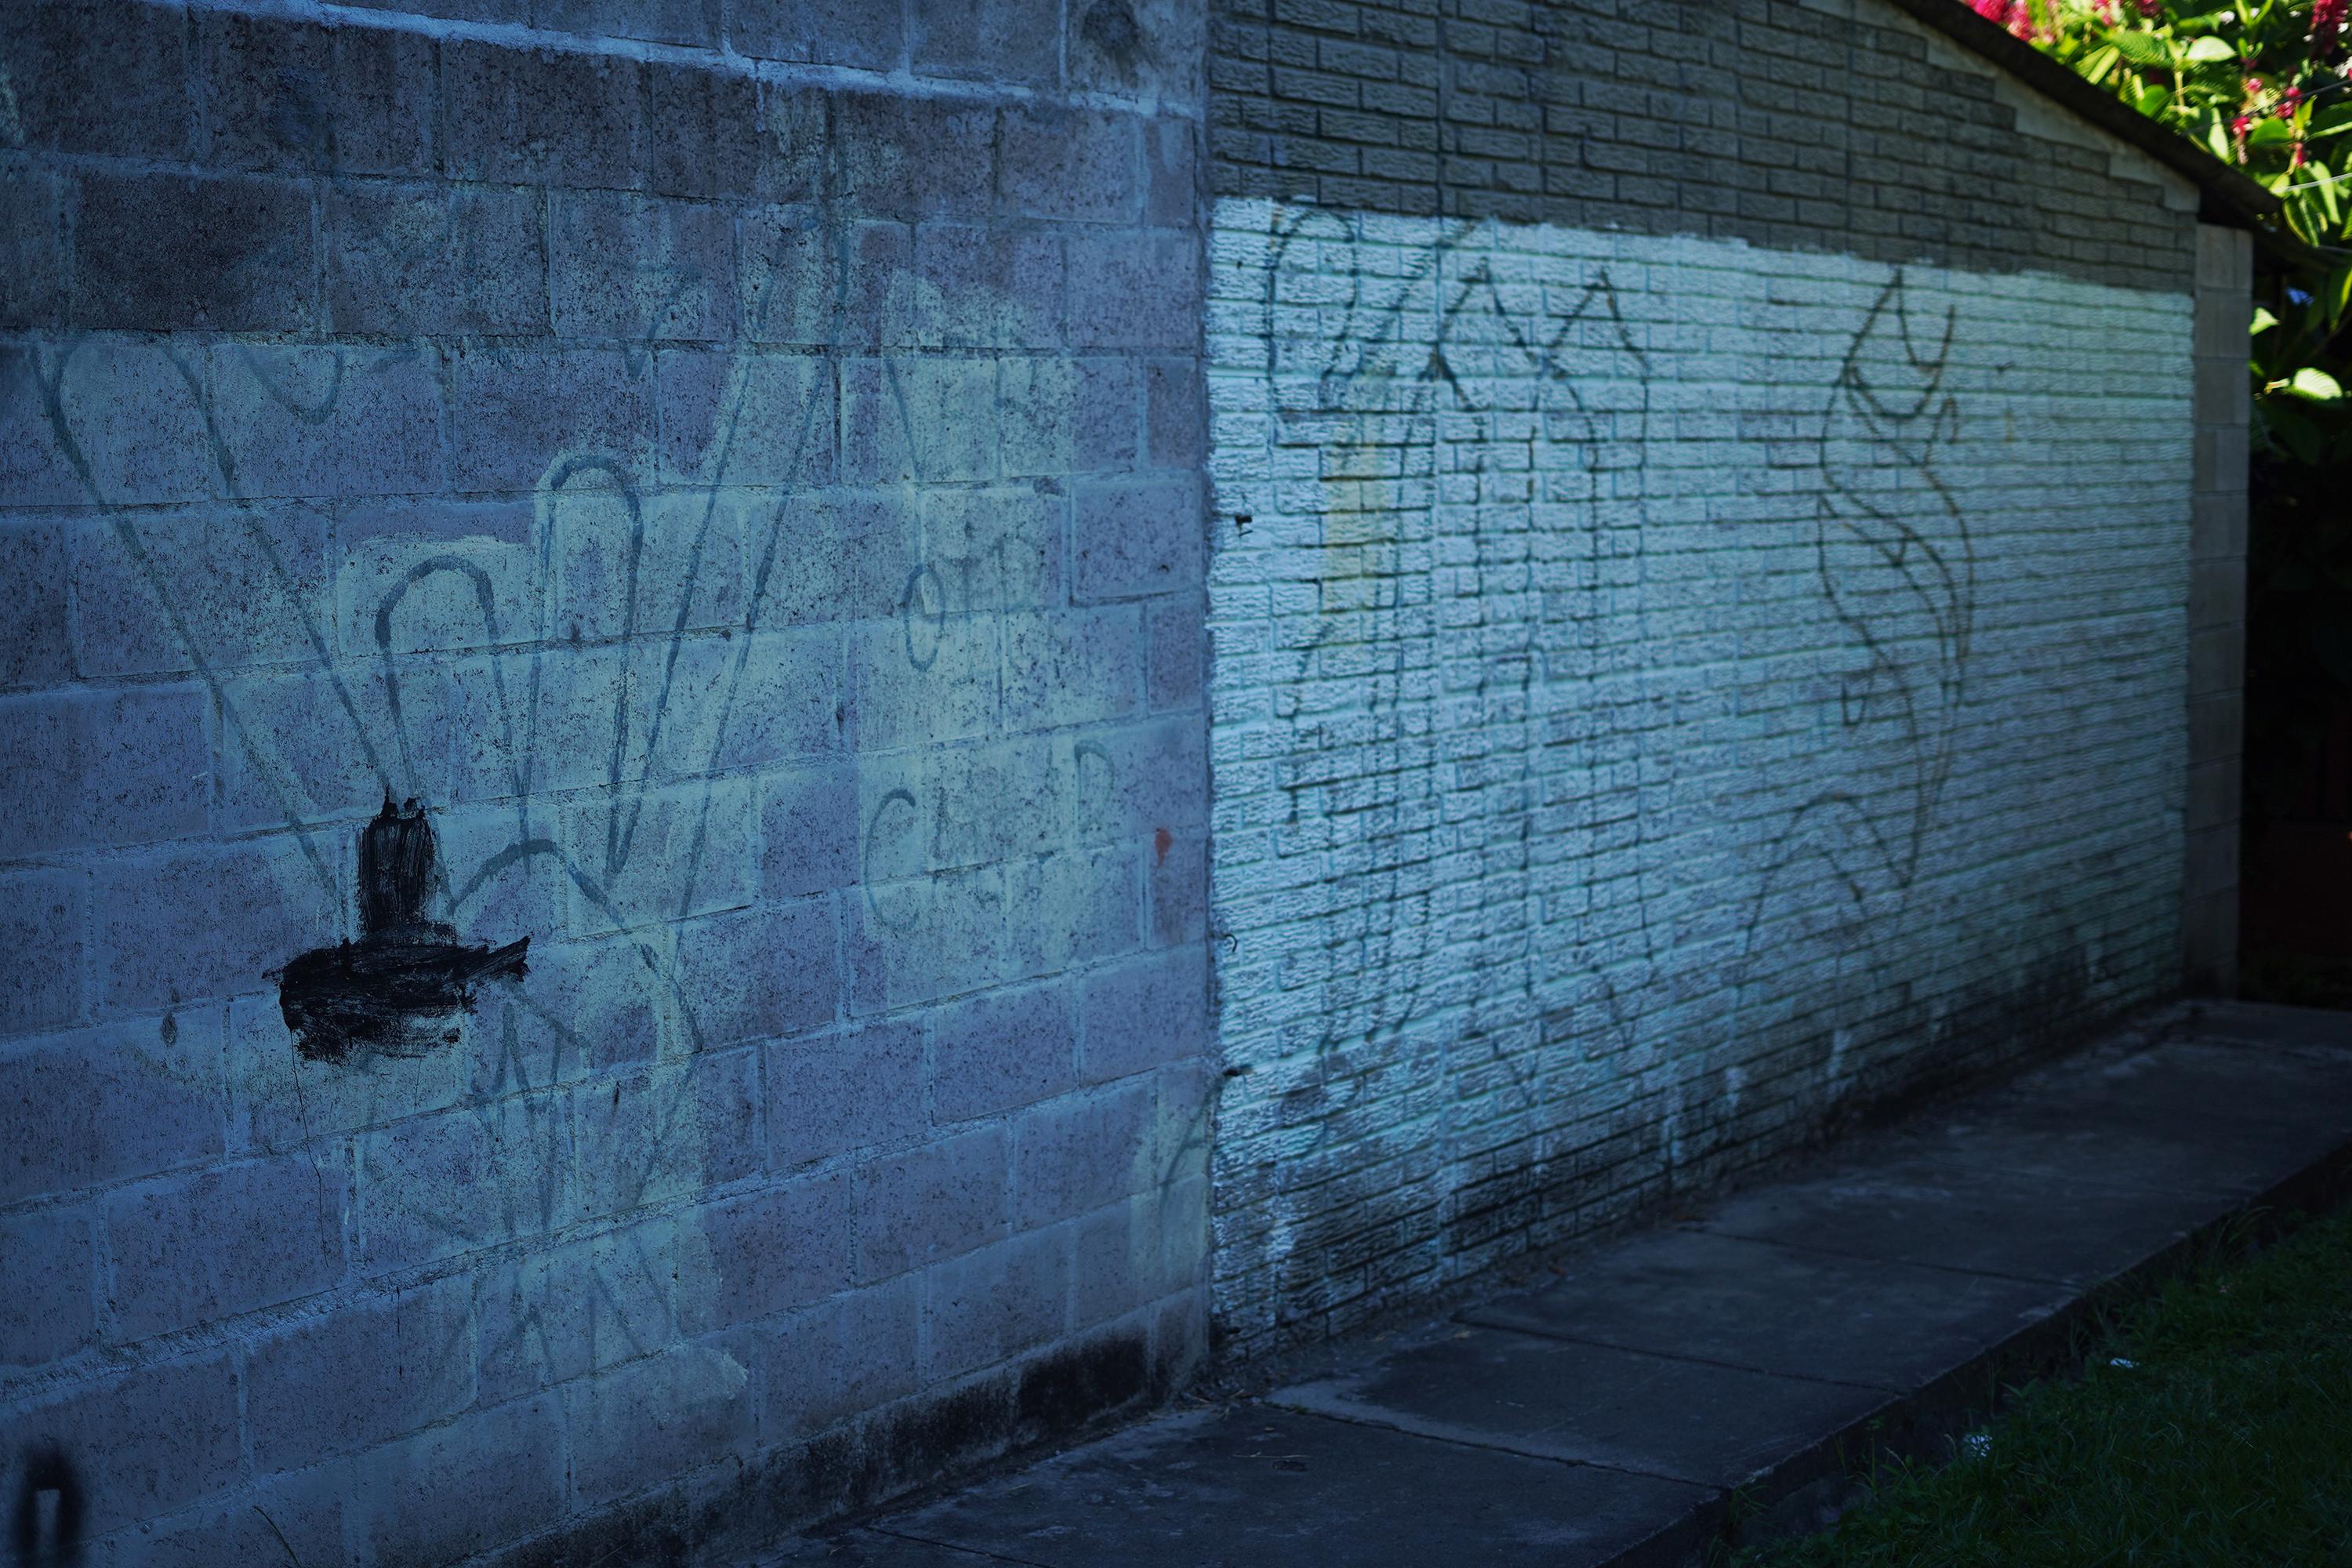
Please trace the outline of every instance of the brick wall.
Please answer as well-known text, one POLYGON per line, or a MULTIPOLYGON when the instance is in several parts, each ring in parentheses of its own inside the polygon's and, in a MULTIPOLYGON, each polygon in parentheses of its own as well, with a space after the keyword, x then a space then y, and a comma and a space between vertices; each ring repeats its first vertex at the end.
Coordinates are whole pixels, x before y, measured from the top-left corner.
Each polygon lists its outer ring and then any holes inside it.
POLYGON ((83 1546, 110 1562, 436 1563, 476 1553, 638 1563, 709 1558, 1165 1388, 1201 1342, 1206 1126, 1197 159, 1202 19, 1177 5, 488 4, 432 20, 387 9, 24 2, 0 15, 0 1491, 46 1551, 77 1499, 83 1546), (462 945, 529 941, 525 975, 478 983, 473 1010, 331 1060, 296 1049, 273 972, 356 936, 355 857, 384 798, 416 799, 439 840, 426 913, 462 945))
POLYGON ((1213 910, 1224 1077, 1214 1158, 1215 1312, 1241 1352, 1334 1330, 1539 1246, 1595 1230, 1781 1152, 1856 1109, 2019 1058, 2180 982, 2196 201, 2189 186, 1885 8, 1864 3, 1395 7, 1279 1, 1226 6, 1213 24, 1211 267, 1213 910))

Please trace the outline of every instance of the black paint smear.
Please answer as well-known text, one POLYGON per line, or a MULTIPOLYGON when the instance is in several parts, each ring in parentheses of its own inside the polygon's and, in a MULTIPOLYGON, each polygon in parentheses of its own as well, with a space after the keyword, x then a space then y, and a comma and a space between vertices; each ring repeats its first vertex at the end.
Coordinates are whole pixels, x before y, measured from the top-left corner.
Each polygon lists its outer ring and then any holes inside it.
POLYGON ((437 843, 423 809, 412 799, 397 808, 388 797, 381 813, 362 831, 358 857, 358 902, 362 933, 358 940, 301 953, 278 971, 282 1015, 301 1055, 312 1060, 341 1061, 356 1048, 388 1056, 416 1056, 457 1038, 455 1019, 473 1007, 478 984, 523 975, 528 938, 498 947, 460 943, 454 927, 423 917, 436 863, 437 843))
POLYGON ((47 1446, 27 1451, 12 1522, 15 1563, 24 1568, 36 1564, 68 1565, 79 1563, 84 1504, 81 1484, 70 1462, 57 1447, 47 1446), (55 1493, 54 1537, 44 1542, 41 1499, 45 1493, 55 1493))

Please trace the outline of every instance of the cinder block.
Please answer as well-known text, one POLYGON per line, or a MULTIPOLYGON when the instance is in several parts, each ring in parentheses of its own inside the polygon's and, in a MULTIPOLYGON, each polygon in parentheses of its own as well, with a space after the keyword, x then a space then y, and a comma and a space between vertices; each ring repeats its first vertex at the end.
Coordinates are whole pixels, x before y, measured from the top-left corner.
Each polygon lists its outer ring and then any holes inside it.
POLYGON ((2242 624, 2245 617, 2246 592, 2246 568, 2243 561, 2224 558, 2192 562, 2189 570, 2189 614, 2192 631, 2242 624))
POLYGON ((257 1563, 289 1559, 306 1563, 334 1560, 343 1551, 343 1490, 348 1485, 346 1462, 331 1462, 209 1498, 204 1503, 142 1528, 136 1536, 118 1541, 118 1560, 163 1564, 177 1563, 257 1563))
MULTIPOLYGON (((1167 118, 1147 121, 1143 127, 1146 194, 1145 222, 1155 227, 1190 230, 1196 225, 1202 203, 1200 159, 1202 134, 1197 122, 1186 118, 1167 118)), ((1166 5, 1161 12, 1176 28, 1198 28, 1202 21, 1189 5, 1166 5)), ((1192 60, 1179 58, 1165 61, 1170 76, 1197 81, 1198 68, 1192 60)), ((1163 102, 1193 103, 1186 81, 1187 92, 1163 99, 1163 102)), ((1086 20, 1110 9, 1108 3, 1095 5, 1086 20)), ((1087 32, 1085 19, 1077 29, 1082 40, 1087 32)))
POLYGON ((2241 689, 2244 682, 2244 627, 2231 624, 2195 631, 2190 635, 2189 688, 2191 699, 2241 689))
POLYGON ((236 1483, 240 1469, 237 1386, 229 1352, 214 1351, 98 1378, 54 1396, 16 1405, 0 1416, 0 1431, 11 1460, 5 1480, 13 1492, 20 1491, 23 1458, 46 1447, 56 1447, 74 1466, 83 1490, 85 1539, 166 1514, 236 1483))
POLYGON ((570 922, 575 935, 596 935, 748 907, 755 893, 759 849, 750 781, 722 780, 653 792, 618 791, 598 797, 583 797, 561 817, 562 841, 578 871, 569 878, 570 922))
POLYGON ((792 1440, 817 1432, 843 1417, 875 1409, 916 1389, 919 1367, 920 1287, 919 1277, 906 1276, 883 1284, 849 1292, 762 1324, 754 1341, 762 1384, 762 1432, 771 1440, 792 1440))
POLYGON ((224 493, 224 479, 209 451, 199 390, 204 363, 197 353, 162 343, 104 337, 81 340, 41 362, 57 391, 53 404, 30 381, 17 395, 27 398, 30 451, 63 466, 74 453, 88 475, 73 474, 69 489, 25 495, 25 502, 51 499, 122 506, 201 500, 224 493))
POLYGON ((326 284, 329 316, 341 332, 395 336, 467 333, 499 337, 541 337, 551 330, 542 202, 537 192, 516 186, 451 186, 342 179, 326 194, 322 220, 330 240, 326 284))
POLYGON ((1017 1120, 1013 1172, 1016 1221, 1024 1226, 1045 1225, 1095 1209, 1154 1186, 1152 1097, 1147 1085, 1128 1084, 1084 1095, 1066 1097, 1026 1109, 1017 1120))
POLYGON ((1198 242, 1189 235, 1092 233, 1072 237, 1068 247, 1070 328, 1073 343, 1087 347, 1191 351, 1199 339, 1202 305, 1198 242))
POLYGON ((1138 380, 1133 363, 1126 358, 1047 359, 1009 358, 1002 362, 999 374, 1001 459, 1006 477, 1057 477, 1071 473, 1120 473, 1137 467, 1140 448, 1138 380))
MULTIPOLYGON (((331 98, 333 165, 339 175, 429 174, 439 165, 436 112, 441 104, 437 80, 438 50, 432 37, 395 28, 343 28, 331 30, 335 78, 331 98)), ((473 14, 485 20, 515 0, 474 0, 473 14)))
POLYGON ((916 233, 914 289, 903 328, 873 340, 883 343, 968 348, 1051 349, 1061 343, 1065 331, 1063 244, 1055 236, 961 225, 925 225, 916 233))
POLYGON ((1195 708, 1203 702, 1207 657, 1205 623, 1207 608, 1199 596, 1188 594, 1156 599, 1148 607, 1149 645, 1148 693, 1150 706, 1154 710, 1195 708))
POLYGON ((124 14, 99 4, 35 2, 11 7, 0 28, 0 65, 12 87, 14 144, 36 151, 184 161, 192 151, 190 134, 193 120, 185 18, 144 11, 124 14))
MULTIPOLYGON (((386 1057, 356 1072, 345 1063, 310 1060, 297 1052, 275 992, 238 998, 228 1005, 226 1054, 228 1097, 228 1150, 233 1153, 287 1154, 316 1145, 316 1158, 340 1161, 333 1141, 356 1130, 382 1125, 455 1104, 468 1092, 468 1062, 464 1053, 456 1050, 409 1057, 386 1057)), ((531 978, 538 981, 541 968, 534 945, 531 978)))
POLYGON ((1133 712, 1141 700, 1145 654, 1141 616, 1130 605, 1005 616, 1003 723, 1010 730, 1041 730, 1118 719, 1133 712))
POLYGON ((608 191, 559 192, 551 196, 549 238, 551 313, 556 332, 564 337, 616 338, 629 342, 723 341, 731 336, 735 319, 733 233, 726 213, 718 206, 608 191))
MULTIPOLYGON (((442 801, 450 795, 445 749, 428 742, 419 750, 414 737, 437 735, 447 707, 429 672, 414 664, 394 673, 363 665, 348 674, 312 669, 298 675, 233 677, 219 683, 226 743, 218 761, 219 825, 235 829, 271 828, 372 812, 387 795, 442 801), (402 701, 395 710, 391 681, 397 677, 402 701)), ((330 839, 320 851, 330 867, 341 851, 330 839)))
POLYGON ((533 623, 541 581, 535 510, 529 502, 476 502, 428 498, 339 507, 334 526, 336 637, 346 658, 467 649, 511 642, 533 623))
POLYGON ((246 1352, 245 1389, 256 1468, 264 1473, 306 1468, 325 1457, 357 1452, 450 1416, 472 1405, 475 1397, 473 1321, 470 1281, 456 1279, 346 1302, 255 1340, 246 1352))
POLYGON ((34 1367, 68 1356, 97 1342, 97 1250, 93 1215, 82 1210, 49 1210, 0 1218, 0 1248, 9 1259, 10 1290, 0 1300, 0 1365, 34 1367))
POLYGON ((860 92, 837 94, 830 101, 830 121, 840 193, 856 215, 915 220, 959 217, 985 218, 993 202, 995 132, 992 110, 944 100, 860 92))
MULTIPOLYGON (((1076 1083, 1076 1019, 1069 992, 1062 985, 1045 984, 968 997, 941 1011, 936 1017, 932 1078, 933 1114, 942 1122, 960 1121, 1015 1109, 1060 1093, 1076 1083)), ((1052 921, 1059 912, 1039 910, 1041 919, 1052 921)))
POLYGON ((1167 476, 1122 480, 1089 480, 1076 487, 1074 534, 1074 593, 1084 603, 1171 592, 1196 586, 1202 577, 1203 524, 1198 487, 1191 476, 1167 476))
POLYGON ((1097 972, 1087 977, 1082 1002, 1084 1037, 1081 1058, 1085 1080, 1097 1083, 1207 1054, 1213 1044, 1207 1010, 1208 979, 1204 949, 1187 946, 1097 972))
POLYGON ((1047 608, 1063 603, 1063 540, 1067 504, 1059 497, 1026 489, 939 490, 923 495, 921 558, 930 575, 925 593, 937 589, 949 614, 1047 608))
POLYGON ((517 1095, 480 1106, 455 1109, 362 1134, 354 1141, 357 1186, 355 1206, 356 1266, 371 1275, 544 1232, 572 1220, 579 1211, 571 1166, 568 1099, 556 1092, 517 1095))
POLYGON ((1197 1176, 1098 1210, 1076 1222, 1073 1243, 1073 1325, 1080 1330, 1121 1315, 1193 1284, 1207 1252, 1209 1182, 1197 1176))
POLYGON ((823 1300, 850 1287, 852 1271, 852 1205, 847 1174, 834 1173, 805 1176, 702 1209, 699 1221, 708 1244, 708 1288, 686 1292, 708 1298, 688 1307, 688 1326, 697 1330, 752 1321, 823 1300))
POLYGON ((539 352, 485 345, 466 347, 452 354, 453 384, 449 416, 454 482, 459 490, 523 490, 537 485, 601 487, 650 474, 654 423, 653 375, 648 357, 599 350, 539 352))
POLYGON ((713 47, 720 41, 719 0, 535 0, 534 17, 539 26, 594 38, 627 38, 691 47, 713 47))
POLYGON ((897 616, 908 602, 922 559, 915 514, 906 497, 887 491, 837 491, 811 496, 789 496, 774 507, 770 542, 753 555, 753 614, 760 626, 781 626, 803 622, 875 618, 897 616))
POLYGON ((167 849, 110 858, 97 865, 92 884, 97 1003, 101 1015, 179 1005, 184 1001, 263 990, 272 972, 300 952, 339 939, 345 924, 341 885, 320 876, 322 863, 332 877, 334 847, 282 835, 228 845, 167 849))
POLYGON ((841 252, 836 235, 803 208, 777 206, 754 209, 738 218, 740 336, 746 342, 766 344, 831 345, 843 337, 837 319, 844 307, 841 252))
POLYGON ((731 47, 756 58, 809 62, 887 71, 903 61, 905 45, 902 6, 895 0, 854 0, 848 4, 835 4, 823 0, 727 0, 727 30, 731 47))
POLYGON ((440 363, 429 347, 382 353, 338 348, 284 348, 239 344, 214 349, 212 366, 214 424, 230 468, 234 492, 245 497, 410 495, 443 489, 440 363))
MULTIPOLYGON (((339 86, 333 58, 336 35, 324 27, 271 17, 208 13, 193 16, 194 73, 204 137, 199 161, 210 167, 299 173, 326 171, 332 157, 339 86)), ((430 94, 429 75, 420 85, 430 94)))
POLYGON ((319 320, 311 191, 306 184, 277 178, 243 176, 194 178, 173 174, 90 171, 80 174, 74 252, 74 313, 78 325, 101 329, 304 332, 314 329, 319 320), (156 265, 152 237, 172 236, 171 265, 156 265))
POLYGON ((997 472, 996 366, 991 358, 901 358, 883 360, 861 359, 845 362, 842 370, 843 480, 855 485, 989 479, 997 472))
POLYGON ((579 1158, 578 1198, 582 1214, 590 1217, 617 1216, 698 1194, 752 1175, 761 1164, 757 1111, 759 1063, 756 1050, 700 1051, 682 1063, 665 1063, 615 1083, 583 1082, 575 1089, 572 1122, 579 1158))
POLYGON ((328 626, 330 519, 309 506, 271 503, 214 510, 165 511, 79 521, 68 535, 76 617, 75 662, 85 676, 167 674, 303 658, 316 653, 311 637, 328 626))
POLYGON ((1175 947, 1204 941, 1209 935, 1209 885, 1205 833, 1194 830, 1171 832, 1164 846, 1155 831, 1148 884, 1148 927, 1152 946, 1175 947))
POLYGON ((909 42, 910 66, 919 75, 974 78, 992 82, 1051 87, 1058 81, 1061 41, 1060 9, 1049 0, 1013 0, 992 4, 986 0, 941 0, 915 14, 909 42))
POLYGON ((1192 468, 1203 460, 1206 442, 1205 389, 1199 363, 1192 359, 1150 360, 1144 364, 1149 464, 1160 468, 1192 468))
POLYGON ((2247 551, 2248 500, 2242 490, 2199 494, 2193 499, 2190 548, 2191 560, 2242 560, 2247 551))
POLYGON ((998 664, 995 625, 987 618, 947 614, 925 615, 916 608, 897 622, 864 622, 848 628, 851 739, 860 752, 945 742, 990 731, 998 722, 998 664))
POLYGON ((822 356, 762 353, 673 350, 658 355, 657 384, 665 476, 688 484, 817 487, 831 483, 835 461, 836 408, 831 361, 822 356))
POLYGON ((0 829, 0 854, 23 854, 73 847, 141 843, 185 836, 203 827, 210 763, 200 690, 191 687, 146 687, 86 696, 62 693, 0 700, 0 784, 16 799, 54 802, 45 814, 20 816, 0 829))
POLYGON ((840 992, 835 922, 828 900, 814 898, 734 912, 678 925, 676 935, 682 1003, 704 1047, 712 1047, 803 1032, 834 1022, 840 992))
POLYGON ((127 1342, 315 1294, 335 1282, 343 1270, 348 1180, 338 1152, 323 1151, 311 1156, 234 1164, 131 1190, 108 1202, 105 1221, 112 1267, 108 1299, 111 1339, 127 1342))
POLYGON ((221 1034, 217 1009, 188 1010, 13 1044, 0 1057, 0 1104, 10 1157, 0 1164, 0 1201, 9 1202, 217 1160, 223 1152, 223 1089, 219 1078, 221 1034))
POLYGON ((355 1484, 345 1503, 351 1533, 372 1562, 452 1562, 495 1545, 520 1540, 562 1514, 565 1499, 565 1425, 554 1394, 545 1394, 470 1413, 373 1451, 371 1462, 355 1469, 355 1484))
POLYGON ((885 882, 869 880, 846 907, 852 1014, 863 1016, 983 987, 1004 977, 1008 951, 1006 882, 1002 868, 985 867, 885 882))
POLYGON ((1139 946, 1139 859, 1132 846, 1074 848, 1016 861, 1007 868, 1008 904, 1013 914, 1008 922, 1007 973, 1025 977, 1057 973, 1069 968, 1129 953, 1139 946))
POLYGON ((771 1168, 780 1171, 855 1149, 918 1134, 924 1130, 924 1039, 920 1025, 894 1022, 851 1028, 824 1037, 781 1042, 767 1047, 761 1099, 766 1109, 771 1168))
POLYGON ((758 1393, 743 1363, 744 1342, 736 1335, 688 1342, 658 1355, 566 1384, 562 1394, 572 1490, 583 1504, 595 1507, 644 1488, 647 1476, 673 1477, 740 1457, 756 1443, 758 1393))
POLYGON ((689 64, 648 63, 646 71, 651 124, 659 129, 651 140, 648 188, 656 194, 698 199, 748 198, 761 195, 764 131, 760 106, 761 83, 751 74, 689 64))
POLYGON ((68 1026, 83 1021, 88 910, 85 879, 76 871, 34 868, 0 874, 0 949, 16 955, 8 979, 0 984, 0 1037, 68 1026))
POLYGON ((922 1271, 925 1304, 922 1367, 926 1382, 938 1382, 997 1363, 1056 1339, 1066 1331, 1071 1285, 1070 1235, 1064 1227, 1023 1234, 922 1271))
POLYGON ((60 176, 30 169, 13 167, 0 173, 0 327, 57 330, 67 325, 68 268, 65 245, 67 185, 60 176))
POLYGON ((1112 110, 1076 110, 1043 105, 1005 110, 999 132, 1003 195, 1011 211, 1027 217, 1104 224, 1133 223, 1141 215, 1144 184, 1139 176, 1142 137, 1141 122, 1132 115, 1112 110))
POLYGON ((763 775, 759 784, 761 839, 760 892, 765 900, 789 899, 854 887, 860 880, 861 838, 856 775, 845 767, 828 767, 785 771, 763 775))
POLYGON ((442 48, 446 172, 457 179, 609 189, 641 189, 646 163, 643 66, 616 55, 523 50, 472 41, 450 40, 442 48))
POLYGON ((68 458, 53 420, 47 388, 56 373, 57 356, 34 344, 0 344, 0 489, 21 506, 90 503, 89 487, 68 458))
POLYGON ((855 1172, 860 1279, 874 1281, 952 1258, 1007 1235, 1008 1141, 1002 1129, 990 1128, 952 1137, 929 1145, 862 1164, 855 1172))
POLYGON ((483 1405, 499 1405, 667 1348, 678 1342, 686 1283, 702 1279, 704 1248, 693 1233, 693 1215, 656 1215, 589 1238, 532 1251, 481 1275, 476 1289, 475 1343, 478 1346, 478 1397, 483 1405))

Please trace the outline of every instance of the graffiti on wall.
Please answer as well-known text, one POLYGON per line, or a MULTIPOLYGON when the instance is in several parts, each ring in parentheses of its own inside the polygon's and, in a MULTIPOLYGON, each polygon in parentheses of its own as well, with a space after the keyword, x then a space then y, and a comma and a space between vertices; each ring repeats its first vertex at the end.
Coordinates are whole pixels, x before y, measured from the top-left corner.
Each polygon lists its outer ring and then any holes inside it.
MULTIPOLYGON (((2000 745, 1982 696, 1984 506, 2021 542, 1999 567, 2005 602, 2063 598, 2078 532, 2014 499, 2045 479, 2018 428, 2042 406, 2046 350, 1997 291, 1954 275, 1717 245, 1234 201, 1221 205, 1212 391, 1221 531, 1215 568, 1220 850, 1213 872, 1231 1138, 1217 1158, 1235 1243, 1220 1256, 1221 1310, 1304 1312, 1351 1288, 1328 1280, 1430 1266, 1454 1247, 1505 1246, 1607 1150, 1622 1183, 1679 1180, 1736 1144, 1751 1074, 1822 1110, 1881 1068, 1890 1028, 1934 1037, 1950 999, 1906 976, 2022 962, 2019 919, 2079 992, 2123 973, 2100 956, 2105 917, 2087 894, 1990 900, 1953 815, 1954 783, 2000 745)), ((2130 616, 2129 638, 2168 636, 2121 595, 2004 628, 2011 660, 2083 636, 2063 616, 2130 616)), ((2142 569, 2160 570, 2167 490, 2116 506, 2142 569)), ((2067 847, 2056 827, 2032 845, 2116 889, 2133 873, 2116 849, 2067 847)), ((2023 784, 2008 774, 1963 796, 1971 822, 2023 784)))

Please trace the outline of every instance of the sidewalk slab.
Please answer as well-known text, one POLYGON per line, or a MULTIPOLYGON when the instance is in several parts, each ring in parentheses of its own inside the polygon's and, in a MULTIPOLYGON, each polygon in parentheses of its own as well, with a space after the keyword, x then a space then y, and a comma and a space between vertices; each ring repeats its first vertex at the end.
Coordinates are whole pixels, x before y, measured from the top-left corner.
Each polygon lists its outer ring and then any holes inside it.
POLYGON ((1569 1568, 1696 1563, 1727 1528, 1734 1489, 1775 1529, 1818 1524, 1871 1452, 1936 1453, 1991 1378, 2065 1354, 2066 1328, 2106 1293, 2182 1256, 2188 1241, 2255 1205, 2336 1196, 2352 1170, 2352 1015, 2206 1003, 2185 1006, 1997 1089, 1850 1139, 1768 1183, 1700 1202, 1668 1226, 1602 1243, 1565 1263, 1557 1282, 1482 1302, 1378 1344, 1336 1343, 1308 1358, 1309 1378, 1254 1401, 1160 1417, 772 1561, 877 1568, 947 1568, 993 1561, 1057 1568, 1124 1561, 1197 1568, 1298 1563, 1541 1563, 1569 1568))
MULTIPOLYGON (((1427 1442, 1393 1431, 1268 1406, 1168 1415, 1046 1461, 1020 1476, 885 1521, 878 1527, 911 1547, 940 1542, 1040 1568, 1095 1568, 1116 1563, 1221 1565, 1320 1563, 1409 1567, 1463 1561, 1469 1542, 1478 1563, 1529 1565, 1601 1560, 1648 1543, 1660 1529, 1689 1517, 1710 1500, 1706 1489, 1453 1444, 1427 1442)), ((919 1568, 924 1558, 875 1559, 887 1568, 919 1568)))
POLYGON ((1990 1344, 2053 1315, 2072 1294, 2064 1286, 1877 1258, 1857 1258, 1696 1230, 1641 1235, 1577 1265, 1561 1282, 1536 1294, 1504 1299, 1461 1313, 1465 1322, 1664 1355, 1679 1355, 1757 1371, 1906 1392, 1944 1375, 1990 1344))
POLYGON ((1822 1379, 1783 1376, 1705 1362, 1496 1330, 1457 1327, 1391 1353, 1354 1374, 1286 1388, 1267 1396, 1268 1403, 1381 1425, 1452 1444, 1559 1459, 1718 1489, 1737 1486, 1793 1462, 1810 1480, 1827 1445, 1886 1407, 1891 1396, 1883 1389, 1822 1379))

